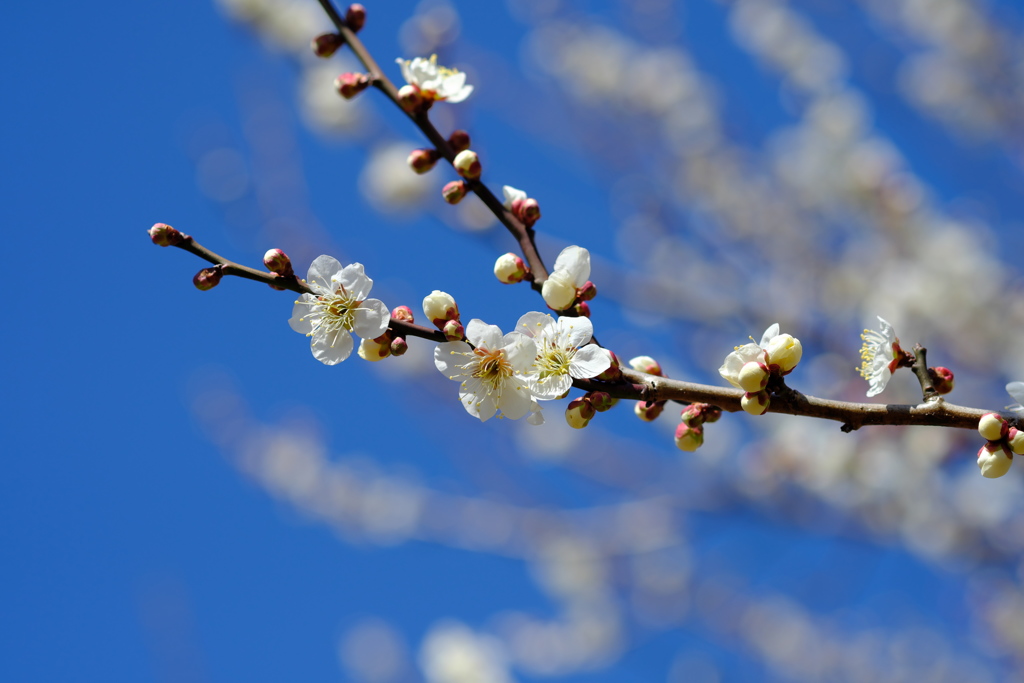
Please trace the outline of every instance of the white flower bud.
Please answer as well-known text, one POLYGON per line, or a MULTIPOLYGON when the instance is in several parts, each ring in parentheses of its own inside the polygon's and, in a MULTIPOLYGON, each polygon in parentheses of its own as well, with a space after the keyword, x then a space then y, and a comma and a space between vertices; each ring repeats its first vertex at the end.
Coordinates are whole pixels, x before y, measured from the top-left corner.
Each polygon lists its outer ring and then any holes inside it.
POLYGON ((543 282, 542 289, 542 296, 548 306, 554 310, 559 311, 565 310, 570 307, 576 298, 576 289, 575 285, 568 281, 557 271, 550 275, 548 279, 543 282))
POLYGON ((675 444, 681 450, 689 452, 696 451, 703 443, 703 428, 700 426, 689 426, 685 423, 681 423, 677 428, 675 434, 675 444))
POLYGON ((756 393, 765 388, 769 378, 769 373, 766 367, 761 363, 752 361, 743 365, 738 373, 737 380, 741 389, 746 392, 751 393, 756 393))
POLYGON ((1009 431, 1008 442, 1009 446, 1013 453, 1020 455, 1024 455, 1024 431, 1022 431, 1011 428, 1009 431))
POLYGON ((522 281, 526 274, 526 270, 525 265, 522 259, 513 253, 506 253, 497 259, 494 266, 494 273, 498 280, 505 284, 514 284, 522 281))
POLYGON ((995 441, 999 440, 1003 437, 1004 433, 1005 420, 997 414, 993 413, 988 413, 983 415, 979 422, 978 429, 980 435, 989 441, 995 441))
POLYGON ((391 339, 389 335, 385 334, 375 339, 362 339, 357 350, 358 355, 365 360, 375 362, 387 357, 391 354, 391 339))
POLYGON ((452 162, 457 172, 463 177, 469 180, 474 180, 479 179, 481 172, 481 166, 478 155, 474 151, 467 149, 458 154, 452 162))
POLYGON ((565 414, 567 424, 574 429, 581 429, 587 426, 595 414, 595 410, 592 404, 586 399, 581 397, 570 402, 566 409, 565 414))
POLYGON ((997 478, 1005 475, 1008 471, 1012 463, 1012 456, 1004 443, 991 441, 980 448, 978 452, 978 465, 982 475, 987 478, 997 478))
POLYGON ((662 369, 660 365, 656 360, 649 356, 640 356, 632 358, 628 363, 634 371, 660 376, 662 375, 662 369))
POLYGON ((763 415, 767 410, 770 403, 770 397, 766 391, 761 391, 756 393, 746 393, 741 399, 741 405, 742 409, 752 415, 763 415))
POLYGON ((435 289, 431 294, 424 298, 422 306, 425 316, 429 320, 440 329, 450 319, 458 319, 459 315, 457 304, 452 296, 444 292, 435 289))
POLYGON ((796 367, 802 357, 802 346, 799 340, 788 334, 780 334, 772 338, 765 348, 768 358, 768 365, 778 365, 782 373, 787 373, 796 367))

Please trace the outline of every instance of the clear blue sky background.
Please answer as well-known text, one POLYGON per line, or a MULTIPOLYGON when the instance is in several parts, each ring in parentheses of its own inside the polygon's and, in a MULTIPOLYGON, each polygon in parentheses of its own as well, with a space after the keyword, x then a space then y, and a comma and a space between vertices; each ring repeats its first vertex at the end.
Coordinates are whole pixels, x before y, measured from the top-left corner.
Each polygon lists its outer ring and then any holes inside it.
MULTIPOLYGON (((238 83, 254 78, 288 102, 293 90, 291 69, 258 47, 251 35, 226 21, 209 1, 174 3, 9 3, 0 22, 6 95, 0 114, 4 171, 0 216, 5 250, 2 473, 0 477, 0 681, 330 681, 344 679, 336 654, 338 636, 353 620, 376 613, 394 622, 414 645, 437 616, 451 615, 476 625, 501 609, 516 605, 543 614, 550 608, 519 562, 417 543, 389 549, 345 545, 325 526, 310 522, 242 477, 199 430, 188 409, 189 387, 225 372, 249 398, 259 418, 272 422, 297 406, 308 406, 328 425, 331 448, 413 464, 429 476, 451 475, 437 445, 450 425, 430 422, 412 401, 433 399, 423 392, 399 395, 358 360, 324 369, 309 356, 305 341, 287 328, 291 297, 240 281, 226 281, 213 292, 196 292, 189 280, 201 264, 185 253, 153 247, 143 231, 156 220, 172 223, 215 250, 255 264, 268 244, 225 230, 221 212, 199 193, 184 140, 196 116, 221 120, 239 136, 238 83)), ((352 147, 323 147, 292 112, 316 211, 347 255, 415 303, 429 289, 461 289, 464 310, 494 305, 508 327, 529 292, 496 291, 488 266, 502 237, 469 238, 446 231, 435 219, 394 226, 373 214, 360 197, 353 181, 364 152, 352 147), (378 225, 398 231, 404 253, 428 253, 434 264, 415 263, 402 281, 388 273, 387 252, 370 250, 378 225), (428 277, 443 258, 462 265, 428 277), (484 283, 478 292, 463 280, 484 283)), ((772 589, 798 591, 802 570, 824 554, 847 571, 830 578, 834 604, 863 606, 880 623, 906 609, 961 634, 962 602, 941 599, 962 589, 957 577, 932 570, 897 550, 803 534, 743 511, 730 515, 695 515, 691 523, 697 549, 740 566, 772 559, 759 579, 772 589)), ((764 671, 699 631, 671 631, 646 640, 609 671, 579 680, 661 681, 675 651, 697 643, 739 681, 765 677, 764 671)), ((508 178, 528 175, 538 185, 557 179, 577 204, 605 191, 585 170, 535 155, 499 119, 482 117, 476 129, 508 178)), ((956 178, 936 170, 932 183, 985 185, 996 206, 1012 207, 1007 167, 992 150, 964 158, 956 178)), ((460 3, 467 35, 491 25, 490 49, 512 53, 524 29, 506 19, 500 3, 460 3)), ((383 8, 372 5, 367 38, 384 64, 397 49, 393 35, 408 8, 383 8)), ((563 503, 592 495, 548 471, 538 501, 563 503)), ((612 249, 607 218, 596 212, 587 219, 597 251, 612 249)), ((924 130, 907 141, 927 161, 939 132, 924 130)), ((458 426, 483 446, 501 430, 465 421, 458 426)), ((900 130, 904 110, 898 104, 880 113, 881 123, 900 130)), ((832 610, 825 590, 808 597, 814 609, 832 610)), ((553 197, 545 215, 573 215, 553 197)), ((719 12, 711 3, 695 3, 694 15, 719 12)), ((570 240, 571 221, 554 230, 570 240)), ((712 50, 712 36, 694 52, 712 50)))

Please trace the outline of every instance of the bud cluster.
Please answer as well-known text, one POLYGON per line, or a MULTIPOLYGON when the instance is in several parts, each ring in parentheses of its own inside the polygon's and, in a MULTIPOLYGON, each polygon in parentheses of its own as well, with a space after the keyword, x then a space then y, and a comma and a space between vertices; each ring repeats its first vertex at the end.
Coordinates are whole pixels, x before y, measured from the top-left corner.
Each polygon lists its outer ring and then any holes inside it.
MULTIPOLYGON (((634 412, 641 420, 649 422, 654 420, 663 413, 666 401, 650 401, 638 400, 634 406, 634 412)), ((665 376, 659 363, 649 356, 638 356, 630 360, 629 364, 634 371, 661 377, 665 376)))
POLYGON ((581 397, 571 400, 565 411, 566 420, 570 427, 581 429, 587 426, 597 412, 604 412, 612 408, 618 402, 607 393, 602 391, 591 391, 581 397))
POLYGON ((465 337, 465 330, 460 321, 458 306, 452 296, 444 292, 435 289, 431 294, 424 298, 422 307, 425 315, 438 329, 442 331, 448 341, 462 341, 465 337))
POLYGON ((528 229, 532 227, 541 216, 538 202, 534 198, 529 198, 525 192, 507 185, 503 187, 503 191, 505 198, 504 206, 519 220, 525 225, 528 229))
MULTIPOLYGON (((371 339, 362 339, 357 350, 358 355, 365 360, 375 362, 390 356, 400 356, 405 354, 408 349, 407 341, 403 335, 389 328, 381 336, 371 339)), ((391 310, 390 319, 410 323, 414 323, 414 315, 408 306, 401 305, 391 310)))
POLYGON ((345 99, 351 99, 364 90, 371 84, 371 78, 369 74, 363 73, 358 74, 356 73, 347 72, 340 75, 335 79, 334 86, 338 93, 345 99))
POLYGON ((704 438, 703 424, 716 422, 721 417, 721 409, 706 403, 695 403, 690 405, 681 412, 681 421, 675 432, 675 443, 680 450, 691 452, 695 451, 703 444, 704 438))
POLYGON ((777 383, 782 383, 781 378, 793 371, 802 358, 802 346, 799 340, 788 334, 779 334, 779 324, 774 324, 766 330, 760 343, 754 342, 736 348, 726 358, 719 370, 720 375, 735 387, 745 392, 741 400, 741 408, 752 415, 760 415, 766 412, 770 404, 769 382, 774 378, 777 383))
POLYGON ((979 434, 988 441, 979 450, 977 456, 977 463, 982 475, 988 478, 997 478, 1006 474, 1011 466, 1013 454, 1024 455, 1024 432, 1010 426, 1004 418, 995 413, 987 413, 980 419, 978 427, 979 434))

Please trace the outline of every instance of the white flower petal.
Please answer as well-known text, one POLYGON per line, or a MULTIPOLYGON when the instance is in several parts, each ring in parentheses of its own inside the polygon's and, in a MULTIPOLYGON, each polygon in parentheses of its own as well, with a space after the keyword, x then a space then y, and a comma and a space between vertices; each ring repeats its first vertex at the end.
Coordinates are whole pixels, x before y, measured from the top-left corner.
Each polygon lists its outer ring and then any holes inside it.
POLYGON ((311 342, 311 350, 314 357, 326 365, 334 365, 347 359, 354 348, 354 343, 351 336, 347 331, 341 330, 326 334, 315 335, 311 342))
POLYGON ((780 331, 780 325, 776 322, 766 330, 763 335, 759 346, 765 349, 771 340, 771 339, 779 335, 780 331))
POLYGON ((554 266, 554 271, 564 273, 565 279, 575 287, 579 287, 589 279, 591 270, 589 250, 575 245, 571 245, 563 250, 556 259, 554 266))
POLYGON ((503 206, 509 210, 515 200, 524 200, 528 198, 527 193, 511 186, 505 185, 503 188, 503 192, 505 199, 503 206))
POLYGON ((561 375, 551 375, 542 379, 531 377, 529 381, 529 388, 537 400, 543 401, 557 399, 563 396, 572 386, 572 381, 569 375, 563 374, 561 375))
POLYGON ((589 343, 593 335, 593 325, 589 318, 583 317, 573 317, 563 316, 558 318, 557 325, 557 333, 562 345, 572 348, 579 348, 589 343))
POLYGON ((719 369, 720 375, 736 388, 741 388, 738 378, 741 369, 747 362, 763 362, 763 349, 758 345, 754 343, 749 343, 736 349, 727 356, 723 364, 719 369))
POLYGON ((390 320, 390 313, 386 305, 378 299, 366 299, 353 313, 353 331, 363 339, 374 339, 382 335, 387 330, 390 320))
POLYGON ((1019 381, 1015 381, 1007 384, 1005 388, 1008 394, 1018 402, 1017 406, 1010 408, 1016 410, 1024 409, 1024 382, 1019 381))
POLYGON ((336 259, 327 255, 321 255, 316 258, 309 267, 307 274, 307 281, 311 286, 315 283, 327 289, 331 289, 332 277, 342 270, 342 264, 336 259))
POLYGON ((466 336, 468 340, 474 347, 478 347, 482 346, 489 349, 496 349, 501 348, 502 333, 499 327, 495 325, 489 325, 480 319, 472 319, 465 329, 466 336))
POLYGON ((542 296, 547 304, 553 309, 558 310, 564 310, 572 304, 576 297, 576 286, 570 282, 564 272, 556 270, 544 282, 542 286, 542 296))
POLYGON ((521 333, 513 331, 505 335, 501 342, 500 347, 490 347, 494 348, 503 348, 507 358, 515 371, 520 374, 529 374, 537 354, 537 348, 535 342, 530 338, 521 333))
POLYGON ((572 377, 581 379, 592 378, 606 371, 611 365, 611 356, 609 351, 594 345, 588 345, 580 348, 575 354, 570 364, 569 372, 572 377))
POLYGON ((460 366, 464 365, 466 359, 463 354, 471 354, 472 350, 469 345, 461 341, 439 343, 434 350, 434 359, 435 367, 444 375, 450 379, 466 376, 466 369, 460 366))
POLYGON ((335 280, 344 287, 344 291, 355 301, 361 301, 366 299, 372 287, 373 281, 365 275, 362 263, 354 263, 344 267, 335 280))
POLYGON ((293 308, 292 316, 289 320, 289 326, 295 331, 301 334, 310 334, 312 330, 311 307, 305 302, 313 299, 312 295, 303 294, 300 300, 296 302, 293 308))
POLYGON ((473 92, 474 88, 473 86, 464 86, 457 92, 448 96, 445 98, 447 102, 455 104, 463 101, 473 92))
POLYGON ((517 323, 515 330, 531 338, 539 338, 547 328, 555 323, 554 318, 547 314, 535 311, 524 314, 517 323))
POLYGON ((505 386, 500 399, 500 409, 505 417, 511 419, 518 419, 526 415, 531 409, 533 402, 533 394, 529 390, 526 384, 522 382, 509 382, 505 386))

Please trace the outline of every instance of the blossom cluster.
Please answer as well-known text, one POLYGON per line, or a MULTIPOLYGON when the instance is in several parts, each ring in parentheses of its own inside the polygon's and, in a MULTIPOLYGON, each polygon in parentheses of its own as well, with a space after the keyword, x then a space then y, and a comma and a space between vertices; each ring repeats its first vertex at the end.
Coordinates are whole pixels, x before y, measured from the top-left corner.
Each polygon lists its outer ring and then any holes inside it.
POLYGON ((773 377, 781 377, 790 373, 802 359, 802 346, 799 340, 788 334, 780 334, 780 325, 776 323, 769 327, 764 333, 760 342, 754 342, 738 347, 728 355, 719 370, 720 375, 738 389, 742 389, 745 393, 741 401, 742 408, 747 412, 754 415, 760 415, 767 411, 771 399, 767 390, 769 380, 773 377))

